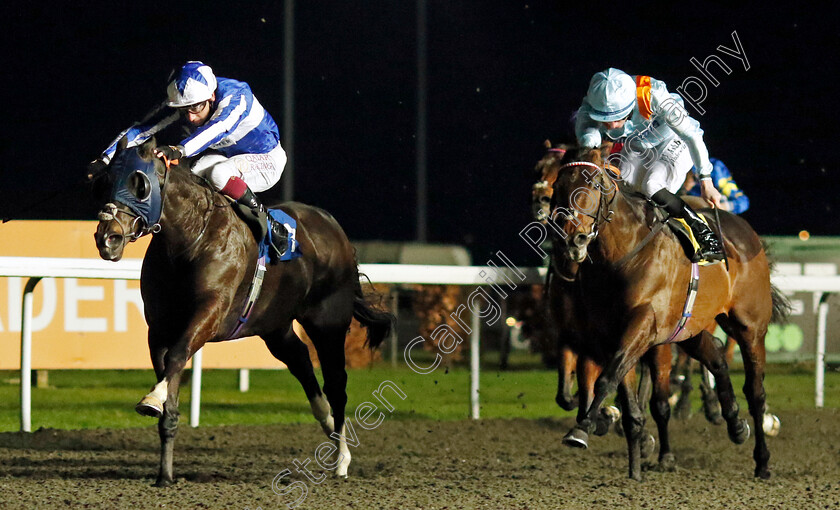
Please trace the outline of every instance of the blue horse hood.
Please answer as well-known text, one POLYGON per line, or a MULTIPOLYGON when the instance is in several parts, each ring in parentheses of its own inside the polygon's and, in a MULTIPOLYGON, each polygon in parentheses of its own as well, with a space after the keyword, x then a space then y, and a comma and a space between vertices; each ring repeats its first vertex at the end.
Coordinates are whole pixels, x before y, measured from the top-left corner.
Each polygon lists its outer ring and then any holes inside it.
POLYGON ((147 226, 151 226, 157 223, 160 219, 162 211, 162 203, 159 179, 155 171, 155 160, 145 160, 140 156, 137 146, 119 152, 111 163, 110 172, 113 181, 110 200, 123 204, 145 221, 147 226))

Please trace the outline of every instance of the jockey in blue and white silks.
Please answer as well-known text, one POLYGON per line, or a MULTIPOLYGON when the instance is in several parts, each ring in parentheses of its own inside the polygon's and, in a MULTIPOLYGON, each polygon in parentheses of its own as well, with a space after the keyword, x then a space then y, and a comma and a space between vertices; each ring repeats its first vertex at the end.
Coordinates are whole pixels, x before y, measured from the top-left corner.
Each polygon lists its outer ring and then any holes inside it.
POLYGON ((256 98, 247 83, 228 78, 216 77, 210 67, 199 61, 191 61, 180 67, 167 87, 167 99, 157 107, 142 121, 123 131, 102 154, 99 161, 105 164, 109 163, 121 138, 127 137, 127 147, 139 145, 173 123, 179 122, 185 126, 189 134, 177 146, 159 146, 154 152, 173 161, 182 157, 196 158, 190 171, 206 178, 214 188, 229 197, 239 206, 237 210, 251 226, 258 240, 265 236, 267 220, 276 239, 285 237, 285 228, 272 222, 254 193, 267 190, 279 181, 286 163, 286 155, 281 145, 278 127, 273 119, 256 98))
POLYGON ((588 90, 576 115, 575 132, 580 147, 598 147, 605 137, 615 141, 622 140, 624 144, 614 165, 619 167, 622 180, 632 188, 644 194, 661 206, 673 217, 684 222, 691 231, 699 246, 692 258, 693 263, 708 264, 723 260, 723 251, 719 241, 704 220, 700 217, 675 194, 683 184, 686 174, 694 165, 699 169, 702 198, 720 207, 720 194, 714 187, 710 179, 712 168, 702 136, 703 132, 698 122, 689 116, 679 95, 669 93, 665 84, 648 76, 632 77, 617 69, 611 68, 593 75, 588 90))
MULTIPOLYGON (((721 161, 715 158, 709 158, 713 166, 710 176, 714 185, 720 192, 722 196, 721 204, 722 208, 734 214, 741 214, 749 208, 750 204, 749 199, 737 185, 734 180, 727 166, 721 161)), ((696 168, 691 168, 694 173, 689 174, 690 180, 686 179, 686 194, 694 196, 701 196, 700 182, 693 178, 696 168)))

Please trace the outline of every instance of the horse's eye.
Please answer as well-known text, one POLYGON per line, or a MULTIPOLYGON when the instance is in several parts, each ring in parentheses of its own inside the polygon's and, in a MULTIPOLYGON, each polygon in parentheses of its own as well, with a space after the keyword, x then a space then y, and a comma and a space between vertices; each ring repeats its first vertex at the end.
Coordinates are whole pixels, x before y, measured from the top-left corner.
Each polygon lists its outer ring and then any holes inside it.
POLYGON ((152 190, 151 183, 148 176, 139 170, 135 170, 128 178, 126 186, 129 192, 141 201, 145 201, 150 197, 152 190))

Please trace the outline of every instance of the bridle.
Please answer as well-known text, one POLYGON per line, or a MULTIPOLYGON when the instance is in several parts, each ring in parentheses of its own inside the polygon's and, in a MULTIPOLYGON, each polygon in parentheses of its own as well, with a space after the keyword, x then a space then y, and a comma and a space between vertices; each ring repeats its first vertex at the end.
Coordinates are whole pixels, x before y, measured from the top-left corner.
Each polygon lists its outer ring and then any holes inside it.
MULTIPOLYGON (((611 221, 613 213, 612 204, 616 197, 618 190, 614 189, 611 197, 606 203, 604 200, 605 191, 598 189, 599 195, 599 203, 595 215, 588 212, 576 209, 572 206, 573 210, 594 220, 592 228, 590 232, 586 234, 587 239, 587 243, 592 241, 598 236, 599 228, 603 223, 611 221)), ((567 168, 574 167, 583 166, 592 168, 599 172, 606 171, 600 166, 592 162, 579 161, 563 164, 558 170, 558 178, 561 171, 567 168)), ((565 219, 571 220, 574 218, 564 214, 565 219)))

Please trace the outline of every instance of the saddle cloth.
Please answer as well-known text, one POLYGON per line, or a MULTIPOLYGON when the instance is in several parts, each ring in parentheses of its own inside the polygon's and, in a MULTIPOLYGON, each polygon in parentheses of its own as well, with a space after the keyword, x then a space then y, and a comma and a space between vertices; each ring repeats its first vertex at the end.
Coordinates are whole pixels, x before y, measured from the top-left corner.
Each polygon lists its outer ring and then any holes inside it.
POLYGON ((282 246, 278 247, 284 254, 278 258, 275 252, 269 247, 271 232, 270 223, 266 237, 259 242, 259 254, 260 258, 264 257, 272 262, 286 261, 301 257, 300 247, 295 237, 297 224, 296 220, 280 209, 269 209, 268 214, 276 221, 284 226, 287 232, 287 239, 285 248, 282 246))

